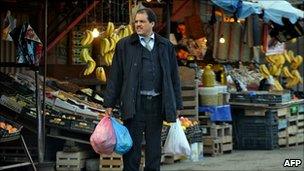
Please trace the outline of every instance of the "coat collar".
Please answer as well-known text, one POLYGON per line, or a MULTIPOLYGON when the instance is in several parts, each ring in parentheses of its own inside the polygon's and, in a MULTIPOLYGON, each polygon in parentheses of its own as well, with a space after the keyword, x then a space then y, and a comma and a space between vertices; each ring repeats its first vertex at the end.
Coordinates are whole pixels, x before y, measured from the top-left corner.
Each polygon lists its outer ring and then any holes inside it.
MULTIPOLYGON (((131 43, 133 44, 140 43, 139 38, 139 36, 135 33, 133 33, 130 37, 131 43)), ((165 44, 165 39, 158 34, 156 33, 154 33, 155 37, 155 43, 161 43, 165 44)))

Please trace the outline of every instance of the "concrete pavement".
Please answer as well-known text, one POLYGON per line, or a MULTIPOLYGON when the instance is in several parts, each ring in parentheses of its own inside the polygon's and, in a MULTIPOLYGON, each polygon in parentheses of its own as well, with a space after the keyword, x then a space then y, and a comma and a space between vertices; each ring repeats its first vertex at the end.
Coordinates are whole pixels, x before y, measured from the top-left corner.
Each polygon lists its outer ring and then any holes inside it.
POLYGON ((272 150, 235 150, 230 154, 226 154, 214 157, 204 157, 204 160, 197 162, 189 162, 183 161, 177 162, 173 164, 161 165, 161 171, 190 171, 213 170, 273 170, 304 170, 304 145, 300 145, 295 147, 283 148, 272 150), (302 159, 302 164, 298 167, 292 167, 288 168, 283 166, 285 159, 302 159))

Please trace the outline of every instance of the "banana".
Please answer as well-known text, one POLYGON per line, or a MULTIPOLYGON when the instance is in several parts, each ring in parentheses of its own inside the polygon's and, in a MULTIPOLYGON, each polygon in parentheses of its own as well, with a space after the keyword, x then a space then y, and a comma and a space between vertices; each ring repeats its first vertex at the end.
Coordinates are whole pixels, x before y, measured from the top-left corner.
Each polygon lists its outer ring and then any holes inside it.
POLYGON ((279 81, 275 79, 274 82, 274 90, 277 91, 282 91, 283 89, 283 88, 279 82, 279 81))
POLYGON ((286 88, 291 88, 299 83, 299 79, 296 77, 292 77, 294 78, 289 78, 287 79, 287 83, 286 86, 285 84, 286 88))
POLYGON ((287 66, 284 66, 282 70, 283 76, 287 77, 288 78, 293 78, 294 77, 290 72, 287 66))
POLYGON ((291 62, 293 62, 294 58, 294 52, 290 50, 288 51, 288 55, 289 57, 291 62))
POLYGON ((98 79, 102 82, 106 82, 106 75, 103 67, 97 67, 95 73, 96 71, 96 75, 97 79, 98 79))
POLYGON ((285 63, 286 60, 283 54, 279 54, 278 56, 277 54, 278 62, 278 66, 282 67, 285 63))
POLYGON ((87 45, 88 42, 90 38, 90 36, 87 31, 86 31, 84 36, 81 41, 80 44, 83 46, 87 45))
POLYGON ((110 57, 109 53, 106 53, 104 56, 104 61, 106 66, 110 66, 111 64, 110 57))
POLYGON ((276 60, 274 60, 274 56, 272 55, 268 56, 265 57, 265 58, 268 63, 275 64, 276 62, 276 60))
POLYGON ((284 56, 286 61, 289 63, 291 63, 291 58, 290 58, 288 53, 286 49, 283 54, 283 56, 284 56))
POLYGON ((101 38, 100 42, 100 46, 101 56, 103 56, 108 52, 109 52, 110 47, 111 45, 108 39, 106 38, 101 38))
POLYGON ((85 71, 84 70, 84 75, 88 75, 92 73, 94 70, 96 66, 96 62, 93 60, 89 60, 87 64, 87 67, 85 71))
POLYGON ((277 77, 280 76, 282 69, 282 67, 279 67, 273 76, 277 77))
POLYGON ((299 55, 297 55, 294 59, 291 64, 291 68, 293 69, 297 69, 302 63, 303 61, 303 57, 299 55))
POLYGON ((102 56, 110 51, 110 47, 111 45, 109 40, 107 39, 109 38, 102 38, 101 41, 101 49, 102 53, 101 51, 102 56))
POLYGON ((262 74, 264 78, 268 78, 270 75, 270 73, 268 69, 265 64, 261 64, 259 67, 259 70, 261 74, 262 74))
POLYGON ((108 22, 106 31, 106 35, 109 36, 114 32, 115 28, 114 23, 110 22, 108 22))
POLYGON ((133 35, 133 28, 131 24, 130 23, 127 27, 129 31, 130 36, 132 33, 133 35))
POLYGON ((299 82, 302 83, 303 83, 303 80, 298 70, 292 70, 291 73, 294 77, 298 78, 299 82))
POLYGON ((90 45, 93 41, 94 40, 93 33, 91 30, 86 30, 87 34, 88 32, 89 38, 89 39, 86 45, 90 45))
POLYGON ((88 49, 86 48, 82 48, 80 54, 80 58, 82 61, 87 62, 86 54, 87 54, 88 49))
POLYGON ((277 66, 275 65, 271 65, 269 70, 270 74, 274 76, 277 72, 278 70, 277 66))
POLYGON ((110 43, 109 51, 111 51, 115 49, 116 45, 116 41, 114 40, 115 39, 111 37, 108 39, 110 43))

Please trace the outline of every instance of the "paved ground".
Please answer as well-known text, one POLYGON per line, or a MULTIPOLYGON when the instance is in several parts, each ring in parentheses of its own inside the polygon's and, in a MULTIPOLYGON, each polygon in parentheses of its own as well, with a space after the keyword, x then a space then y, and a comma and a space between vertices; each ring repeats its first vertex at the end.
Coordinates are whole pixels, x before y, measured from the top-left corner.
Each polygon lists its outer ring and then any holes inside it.
POLYGON ((281 170, 304 170, 304 146, 301 145, 296 147, 283 148, 272 150, 249 150, 251 151, 245 150, 237 150, 239 151, 234 150, 231 154, 225 154, 220 156, 212 157, 205 157, 204 160, 197 162, 189 162, 183 161, 168 165, 161 165, 161 171, 189 171, 212 170, 276 170, 274 171, 281 170), (302 164, 298 167, 288 168, 284 168, 283 165, 285 159, 302 159, 302 164))

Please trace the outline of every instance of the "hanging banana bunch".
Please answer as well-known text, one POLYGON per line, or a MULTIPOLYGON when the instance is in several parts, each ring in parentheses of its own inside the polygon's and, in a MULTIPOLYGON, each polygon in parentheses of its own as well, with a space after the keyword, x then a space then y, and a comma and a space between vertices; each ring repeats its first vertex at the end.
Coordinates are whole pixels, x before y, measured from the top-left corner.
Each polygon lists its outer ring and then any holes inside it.
POLYGON ((80 59, 83 60, 86 64, 87 62, 87 66, 83 74, 86 75, 87 75, 91 74, 94 70, 96 66, 96 62, 93 60, 89 53, 89 52, 88 48, 82 48, 80 55, 80 59))
POLYGON ((104 34, 105 35, 100 38, 100 49, 101 61, 102 65, 111 66, 112 64, 113 57, 115 50, 116 45, 119 40, 124 37, 131 35, 133 32, 132 27, 131 25, 125 26, 122 25, 115 29, 114 25, 112 22, 108 22, 106 30, 104 34))

